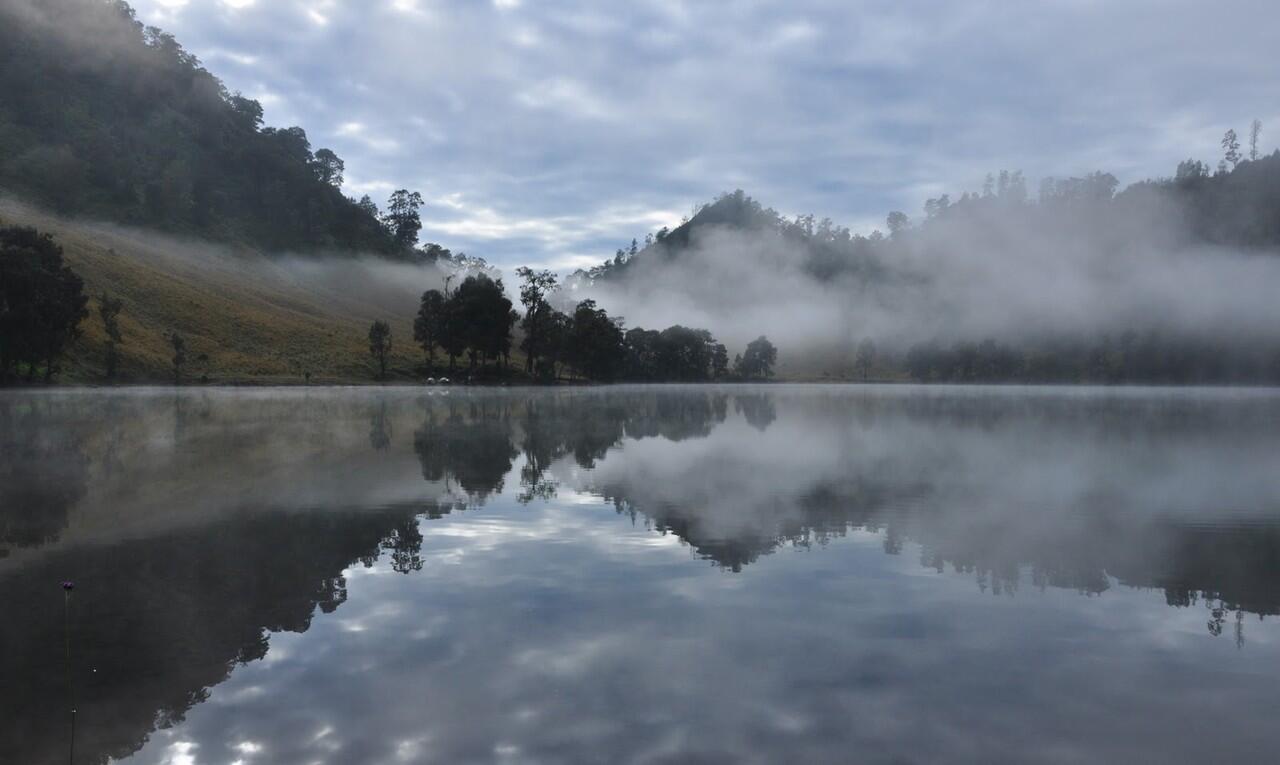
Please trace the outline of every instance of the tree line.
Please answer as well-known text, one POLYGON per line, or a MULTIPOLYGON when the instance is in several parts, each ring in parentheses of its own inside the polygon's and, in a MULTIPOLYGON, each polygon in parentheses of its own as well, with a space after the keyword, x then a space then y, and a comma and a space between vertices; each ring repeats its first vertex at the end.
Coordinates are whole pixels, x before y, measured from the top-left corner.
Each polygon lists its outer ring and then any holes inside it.
MULTIPOLYGON (((727 347, 706 330, 675 325, 660 331, 636 327, 627 329, 620 318, 611 316, 591 298, 563 310, 554 304, 559 292, 559 277, 551 271, 522 267, 516 270, 520 279, 519 300, 524 312, 516 311, 500 277, 493 276, 487 268, 473 269, 456 289, 431 289, 424 292, 413 322, 415 343, 423 349, 429 375, 435 373, 437 350, 447 361, 450 372, 457 371, 459 358, 465 359, 469 376, 481 375, 492 361, 500 372, 508 372, 513 343, 513 331, 518 323, 522 336, 518 347, 525 357, 523 373, 528 379, 549 382, 565 378, 597 381, 686 382, 738 379, 766 379, 774 374, 778 351, 766 337, 760 336, 730 363, 727 347)), ((391 347, 391 327, 386 321, 374 320, 369 331, 370 353, 384 378, 391 347)))
POLYGON ((921 217, 915 219, 899 209, 888 213, 884 227, 863 235, 829 219, 807 214, 787 218, 738 189, 698 206, 673 229, 665 227, 623 247, 596 266, 574 272, 569 281, 580 284, 623 282, 645 263, 680 258, 690 247, 695 230, 717 225, 774 235, 801 259, 805 269, 820 280, 849 275, 870 284, 890 273, 890 265, 905 248, 920 245, 928 233, 966 222, 982 230, 1001 220, 1017 220, 1045 230, 1060 230, 1068 237, 1084 225, 1121 230, 1165 202, 1177 215, 1153 223, 1163 243, 1208 243, 1247 247, 1274 253, 1280 244, 1280 150, 1265 151, 1261 145, 1262 121, 1252 120, 1246 149, 1233 128, 1221 139, 1222 155, 1215 166, 1194 158, 1179 162, 1172 176, 1139 181, 1122 189, 1115 175, 1100 170, 1075 177, 1044 177, 1033 194, 1022 171, 1003 170, 985 175, 980 189, 926 199, 921 217))

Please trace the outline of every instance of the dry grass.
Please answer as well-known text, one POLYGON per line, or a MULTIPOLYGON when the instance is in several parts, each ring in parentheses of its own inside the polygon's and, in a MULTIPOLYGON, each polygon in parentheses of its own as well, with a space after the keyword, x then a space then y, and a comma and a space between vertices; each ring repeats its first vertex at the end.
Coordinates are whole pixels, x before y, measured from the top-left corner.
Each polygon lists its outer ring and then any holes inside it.
POLYGON ((310 370, 313 382, 374 382, 376 368, 368 352, 367 331, 375 317, 389 321, 394 332, 390 379, 412 379, 423 373, 423 354, 412 342, 412 319, 418 295, 439 279, 434 269, 397 266, 396 278, 373 284, 373 272, 348 262, 339 269, 340 278, 320 277, 293 259, 279 260, 254 252, 158 235, 113 225, 61 219, 11 199, 0 199, 0 224, 33 226, 52 235, 63 248, 66 262, 85 282, 92 314, 81 325, 83 335, 62 363, 61 381, 90 383, 103 381, 106 335, 97 311, 98 297, 104 290, 124 303, 120 318, 122 334, 120 382, 164 382, 172 379, 170 334, 177 331, 187 342, 186 378, 196 382, 206 375, 210 382, 296 383, 310 370))

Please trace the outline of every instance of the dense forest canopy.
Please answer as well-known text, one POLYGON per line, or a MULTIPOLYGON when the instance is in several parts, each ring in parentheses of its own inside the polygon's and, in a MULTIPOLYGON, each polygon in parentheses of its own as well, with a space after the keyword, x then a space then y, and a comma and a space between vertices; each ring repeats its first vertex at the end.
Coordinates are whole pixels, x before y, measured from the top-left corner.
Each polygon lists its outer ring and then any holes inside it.
POLYGON ((261 104, 229 90, 169 34, 141 23, 124 0, 2 0, 0 8, 0 188, 15 191, 64 213, 82 214, 248 244, 271 250, 350 250, 409 255, 395 228, 388 230, 378 218, 375 205, 349 200, 340 191, 344 163, 331 149, 313 148, 302 127, 264 127, 261 104))

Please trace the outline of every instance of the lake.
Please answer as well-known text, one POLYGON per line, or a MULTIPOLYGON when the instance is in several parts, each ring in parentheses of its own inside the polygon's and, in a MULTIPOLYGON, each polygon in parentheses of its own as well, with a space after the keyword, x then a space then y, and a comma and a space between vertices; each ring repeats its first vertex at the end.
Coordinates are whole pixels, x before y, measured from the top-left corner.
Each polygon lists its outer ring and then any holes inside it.
POLYGON ((500 389, 393 388, 46 390, 0 395, 0 763, 67 763, 73 703, 76 763, 309 763, 1170 762, 1273 761, 1280 737, 1280 391, 771 385, 500 389))

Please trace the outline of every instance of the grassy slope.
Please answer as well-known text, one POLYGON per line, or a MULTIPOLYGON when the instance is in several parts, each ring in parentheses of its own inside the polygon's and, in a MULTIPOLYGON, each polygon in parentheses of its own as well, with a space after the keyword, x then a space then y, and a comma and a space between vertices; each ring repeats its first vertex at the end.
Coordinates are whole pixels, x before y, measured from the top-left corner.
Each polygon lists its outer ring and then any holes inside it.
POLYGON ((375 368, 368 352, 367 330, 375 317, 390 321, 393 331, 392 379, 407 379, 423 373, 423 353, 412 344, 412 318, 418 295, 436 280, 433 271, 405 266, 394 284, 361 290, 362 269, 348 265, 337 278, 315 278, 306 271, 251 251, 236 251, 109 225, 63 220, 13 200, 0 197, 0 225, 30 225, 50 234, 63 247, 67 264, 85 280, 92 315, 81 324, 83 335, 62 363, 61 382, 93 383, 102 380, 106 336, 97 313, 98 297, 104 289, 124 302, 120 319, 123 334, 121 382, 164 382, 172 379, 169 334, 177 330, 187 341, 187 378, 194 381, 207 374, 211 382, 300 383, 302 370, 311 370, 313 382, 374 382, 375 368))

